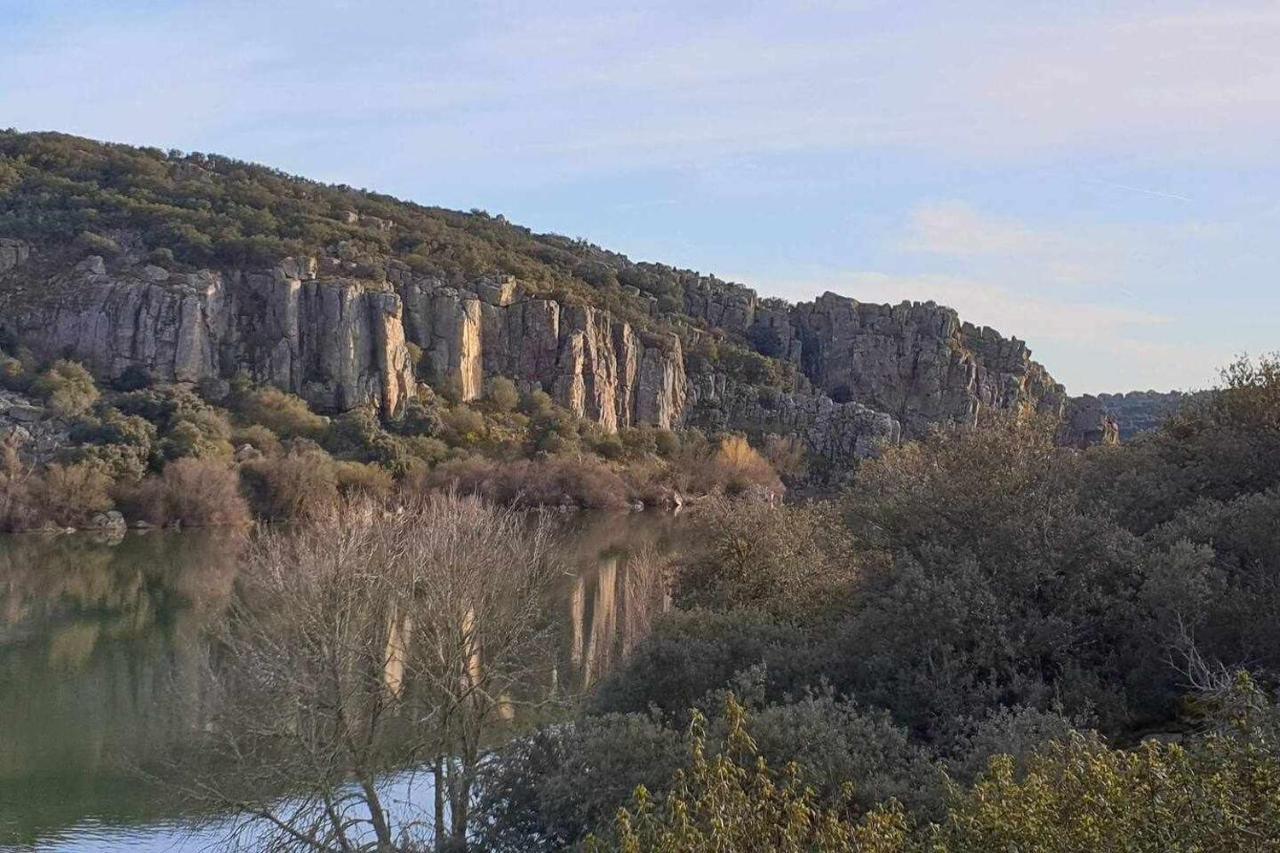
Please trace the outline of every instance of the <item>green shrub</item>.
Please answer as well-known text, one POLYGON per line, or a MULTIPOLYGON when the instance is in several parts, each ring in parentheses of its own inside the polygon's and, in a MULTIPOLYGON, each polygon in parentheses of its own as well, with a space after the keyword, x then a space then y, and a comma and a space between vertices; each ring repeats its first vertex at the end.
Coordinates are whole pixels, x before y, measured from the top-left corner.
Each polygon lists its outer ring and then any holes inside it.
POLYGON ((444 416, 444 423, 451 444, 460 445, 471 444, 482 438, 486 431, 486 424, 483 415, 464 404, 456 404, 444 416))
POLYGON ((485 400, 497 412, 510 412, 515 410, 520 402, 520 396, 514 382, 506 377, 499 376, 489 379, 485 387, 485 400))
POLYGON ((283 452, 282 443, 273 431, 267 427, 260 424, 253 424, 233 429, 231 436, 231 443, 238 449, 247 444, 266 456, 278 456, 283 452))
POLYGON ((555 407, 551 397, 544 391, 538 388, 526 394, 521 398, 520 407, 525 414, 533 418, 549 415, 555 407))
POLYGON ((299 397, 269 386, 249 392, 241 398, 238 408, 241 415, 250 423, 264 426, 283 439, 299 437, 318 439, 323 435, 328 425, 327 419, 312 412, 306 402, 299 397))
POLYGON ((91 374, 79 363, 63 359, 56 361, 35 380, 30 389, 57 417, 72 418, 86 413, 100 397, 99 392, 91 374))

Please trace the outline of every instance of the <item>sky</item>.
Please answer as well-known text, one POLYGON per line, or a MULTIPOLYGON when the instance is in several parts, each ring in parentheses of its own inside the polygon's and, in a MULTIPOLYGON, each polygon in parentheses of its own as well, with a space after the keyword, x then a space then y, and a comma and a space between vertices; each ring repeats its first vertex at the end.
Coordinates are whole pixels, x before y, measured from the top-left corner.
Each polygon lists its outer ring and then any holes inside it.
POLYGON ((955 307, 964 319, 1019 337, 1073 393, 1207 387, 1230 359, 1280 350, 1280 3, 1119 2, 794 0, 790 2, 406 2, 315 0, 184 2, 0 0, 0 125, 234 156, 310 177, 377 190, 427 204, 487 210, 534 229, 581 237, 631 256, 709 272, 796 302, 830 291, 867 301, 932 300, 955 307))

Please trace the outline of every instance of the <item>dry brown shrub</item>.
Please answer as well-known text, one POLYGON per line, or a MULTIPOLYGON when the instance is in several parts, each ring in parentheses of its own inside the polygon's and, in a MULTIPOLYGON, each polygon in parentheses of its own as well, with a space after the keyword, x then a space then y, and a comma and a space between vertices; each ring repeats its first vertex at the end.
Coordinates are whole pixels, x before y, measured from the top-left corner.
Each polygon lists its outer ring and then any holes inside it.
POLYGON ((64 466, 56 463, 50 465, 27 482, 28 494, 34 514, 42 524, 50 522, 63 527, 83 527, 95 514, 109 510, 114 506, 110 492, 112 485, 111 478, 97 465, 82 463, 64 466))
POLYGON ((749 444, 745 437, 733 435, 724 438, 717 449, 699 468, 694 478, 693 486, 695 490, 708 493, 719 491, 731 496, 743 495, 757 489, 773 494, 781 494, 785 489, 777 473, 767 460, 749 444))
POLYGON ((30 466, 23 463, 18 454, 16 447, 6 442, 0 448, 0 531, 13 532, 27 529, 36 523, 36 515, 30 492, 30 487, 33 473, 30 466))
POLYGON ((278 457, 251 461, 241 466, 241 477, 253 511, 260 517, 273 520, 288 520, 316 518, 331 510, 338 501, 338 466, 328 454, 320 450, 313 449, 278 457))
POLYGON ((595 509, 621 509, 627 506, 631 491, 621 477, 605 463, 591 456, 523 460, 501 464, 479 457, 471 457, 442 464, 407 483, 408 491, 439 490, 455 490, 461 494, 477 494, 498 503, 521 506, 543 506, 572 505, 595 509))
POLYGON ((146 520, 154 524, 180 523, 184 526, 206 527, 213 526, 233 526, 247 524, 252 516, 240 488, 240 479, 235 469, 218 460, 187 457, 169 462, 159 477, 151 477, 144 481, 137 496, 137 505, 146 520))

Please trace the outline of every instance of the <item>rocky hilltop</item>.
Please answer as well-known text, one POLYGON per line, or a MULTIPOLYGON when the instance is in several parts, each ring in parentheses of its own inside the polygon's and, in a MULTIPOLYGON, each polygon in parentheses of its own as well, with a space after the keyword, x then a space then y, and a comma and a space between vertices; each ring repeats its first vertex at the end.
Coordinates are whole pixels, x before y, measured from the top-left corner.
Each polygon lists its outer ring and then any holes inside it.
POLYGON ((1110 417, 1117 423, 1119 437, 1125 441, 1144 432, 1156 430, 1167 420, 1176 414, 1185 406, 1205 397, 1205 392, 1160 392, 1150 390, 1115 394, 1103 394, 1098 396, 1099 403, 1110 417))
POLYGON ((962 322, 953 310, 932 303, 872 304, 832 293, 798 305, 762 298, 747 287, 656 264, 641 264, 584 243, 529 232, 486 214, 438 211, 344 188, 327 187, 221 158, 109 146, 62 136, 0 133, 0 177, 8 168, 15 191, 0 197, 0 334, 46 358, 74 357, 107 382, 133 372, 167 383, 224 380, 239 372, 301 396, 318 410, 333 413, 369 405, 394 418, 422 383, 449 388, 463 401, 480 396, 486 379, 505 375, 524 389, 539 387, 567 409, 611 432, 641 423, 671 429, 688 424, 799 437, 816 455, 837 464, 946 421, 973 422, 984 410, 1029 409, 1065 418, 1074 444, 1114 439, 1096 407, 1068 407, 1066 394, 1020 340, 962 322), (50 185, 63 186, 87 211, 50 196, 50 185))

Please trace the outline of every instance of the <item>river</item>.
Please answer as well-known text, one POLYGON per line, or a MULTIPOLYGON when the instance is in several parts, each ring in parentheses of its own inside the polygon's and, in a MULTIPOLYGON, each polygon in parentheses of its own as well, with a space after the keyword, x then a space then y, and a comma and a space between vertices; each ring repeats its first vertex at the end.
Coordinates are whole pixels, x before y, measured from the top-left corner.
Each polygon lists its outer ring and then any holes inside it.
MULTIPOLYGON (((197 725, 189 709, 199 707, 206 637, 220 624, 236 591, 237 551, 234 535, 215 531, 178 532, 154 531, 111 542, 85 535, 0 537, 0 849, 103 853, 107 851, 189 851, 219 849, 227 828, 206 815, 198 828, 161 786, 150 784, 138 769, 158 762, 197 725)), ((672 517, 651 512, 628 515, 583 514, 565 519, 563 532, 567 570, 560 596, 562 664, 556 678, 576 688, 600 678, 644 629, 655 602, 637 600, 627 571, 633 556, 644 551, 670 552, 677 547, 680 526, 672 517)), ((390 779, 392 789, 405 780, 390 779)))

